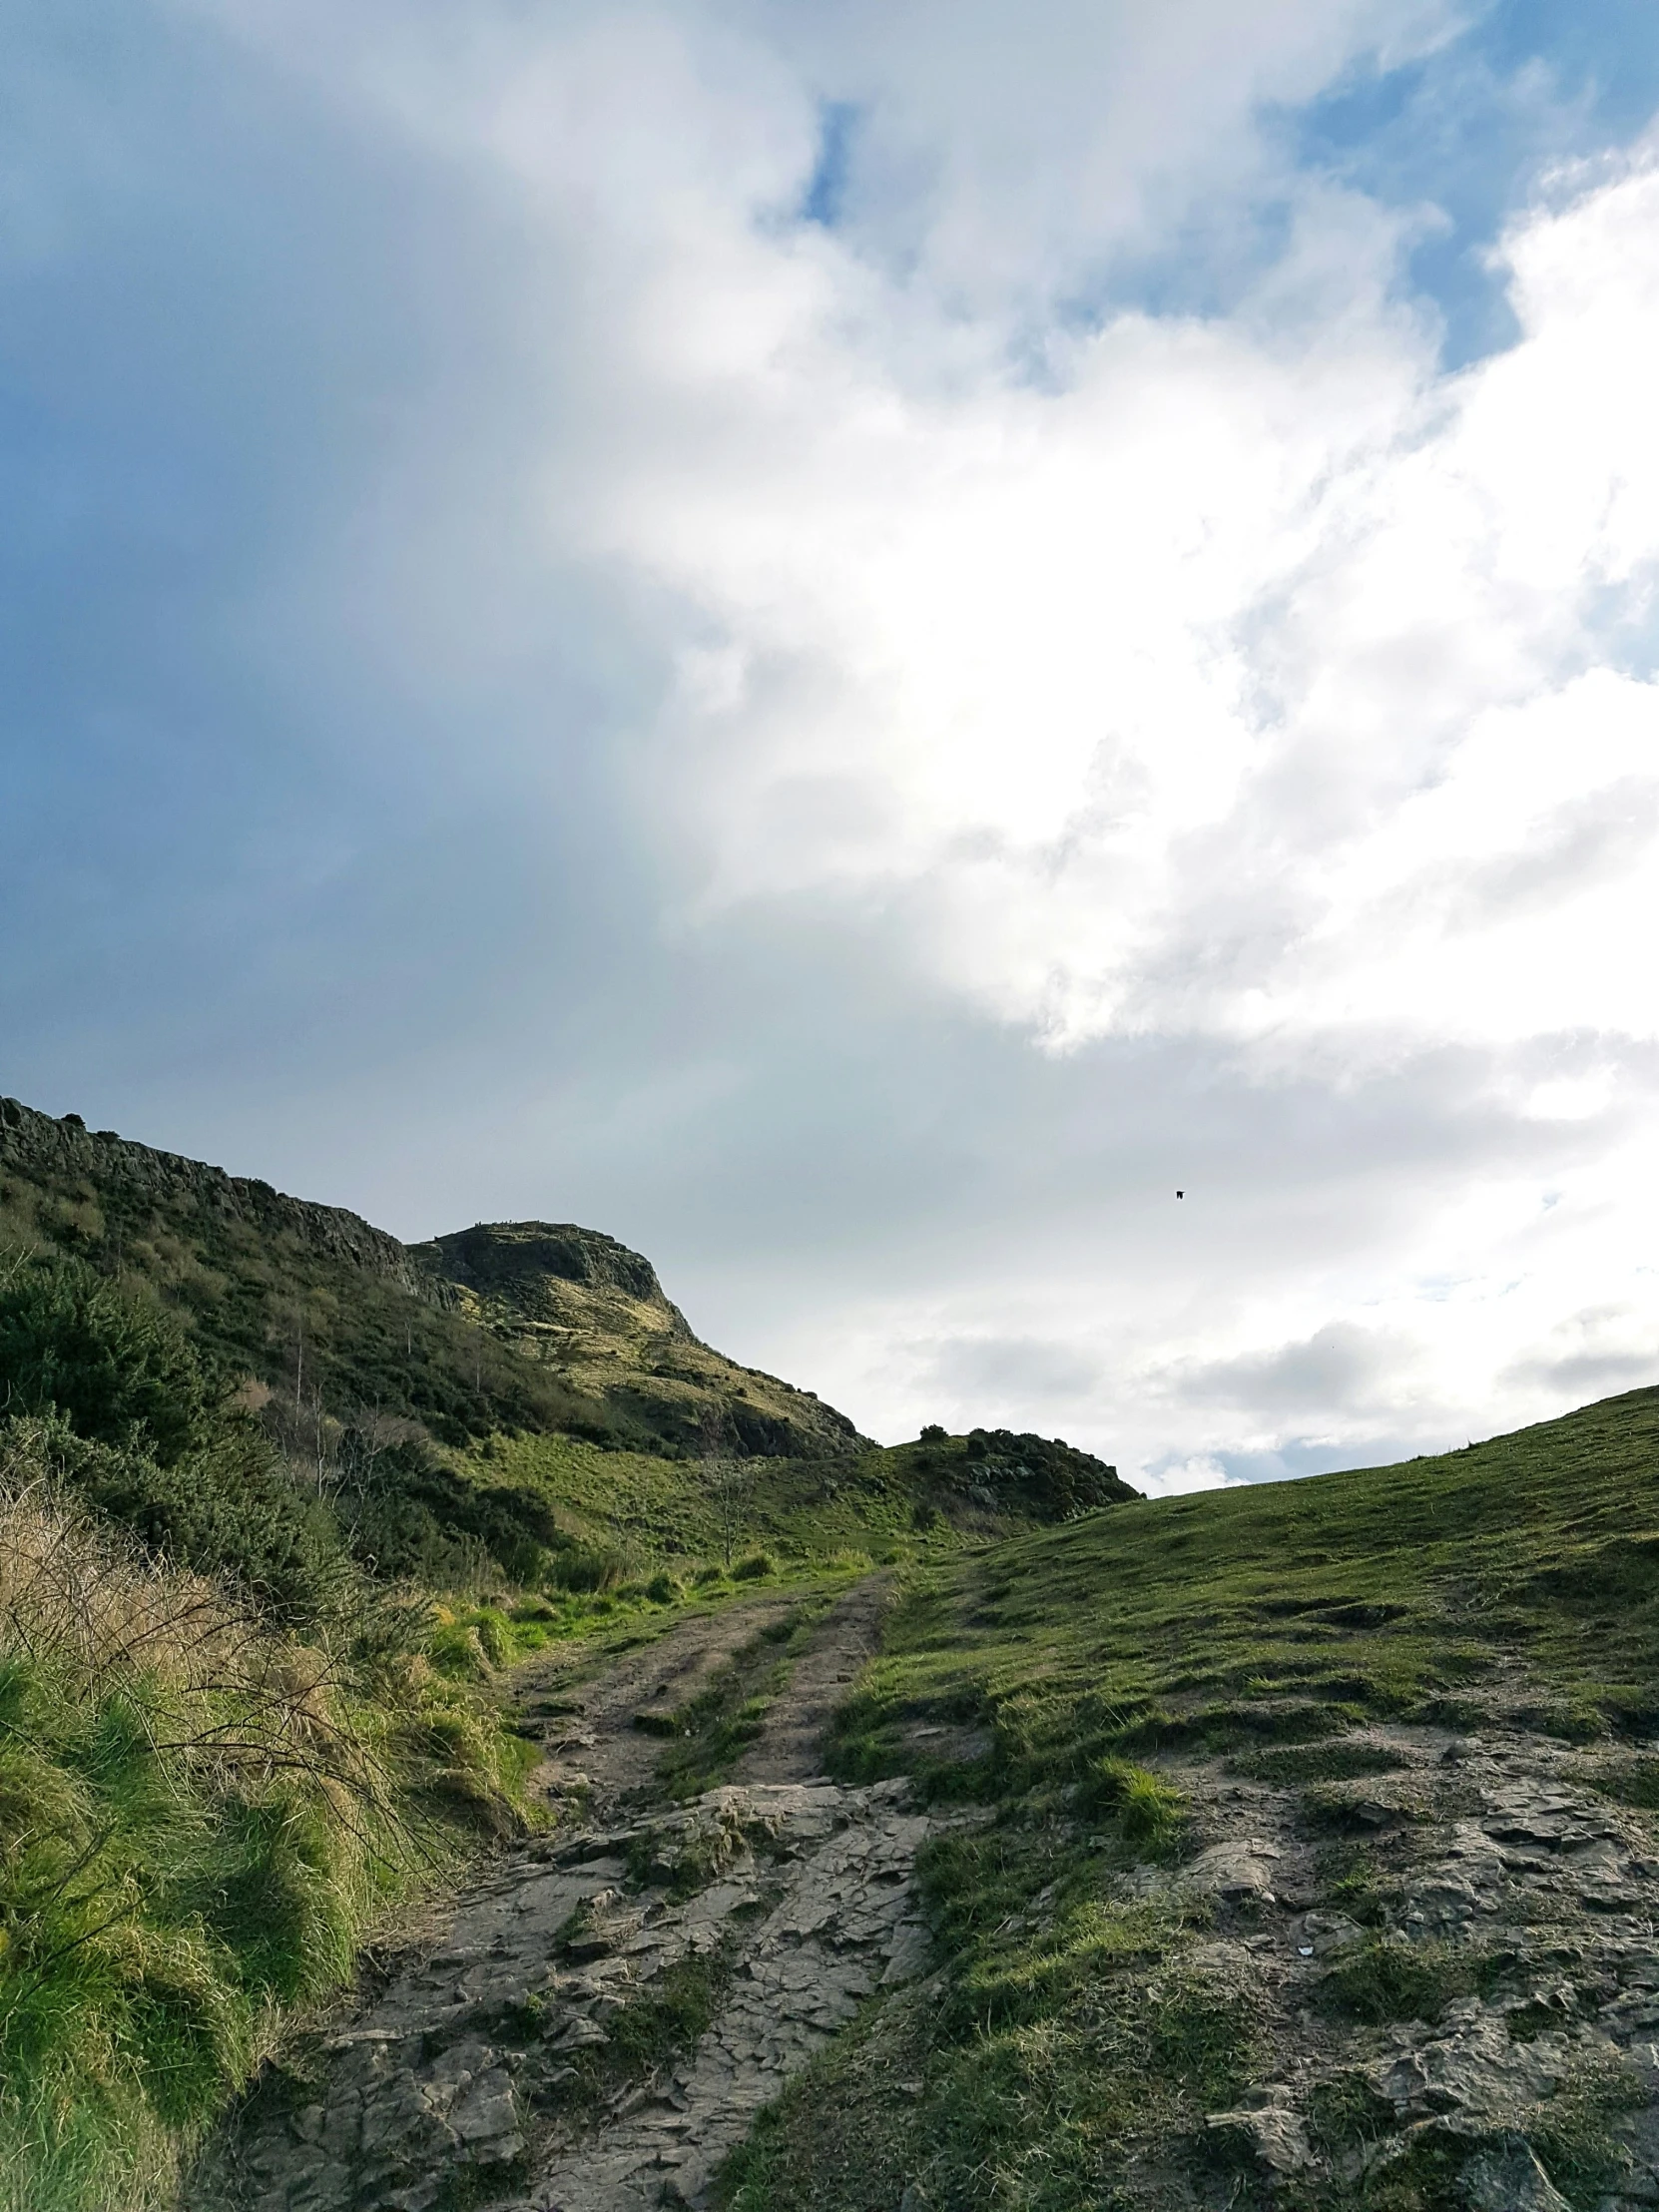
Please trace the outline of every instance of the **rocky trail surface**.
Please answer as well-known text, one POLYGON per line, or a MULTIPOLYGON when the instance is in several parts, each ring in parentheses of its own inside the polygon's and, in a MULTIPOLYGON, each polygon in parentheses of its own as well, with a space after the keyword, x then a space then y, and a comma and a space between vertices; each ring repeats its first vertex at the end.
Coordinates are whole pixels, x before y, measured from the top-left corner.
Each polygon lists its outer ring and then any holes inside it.
POLYGON ((712 2174, 760 2109, 878 1985, 899 1983, 920 1968, 927 1947, 908 1885, 914 1854, 934 1822, 910 1807, 904 1783, 842 1789, 821 1776, 818 1748, 827 1719, 876 1642, 885 1590, 871 1577, 818 1620, 730 1781, 676 1807, 653 1784, 674 1716, 788 1635, 797 1601, 776 1594, 692 1621, 583 1682, 555 1660, 524 1671, 521 1704, 547 1750, 541 1781, 569 1815, 552 1833, 505 1854, 446 1917, 432 1922, 342 2015, 273 2068, 201 2170, 189 2199, 196 2212, 605 2212, 708 2203, 712 2174))
MULTIPOLYGON (((1242 1780, 1234 1762, 1169 1762, 1196 1815, 1198 1849, 1179 1865, 1131 1877, 1139 1892, 1208 1900, 1211 1929, 1185 1960, 1223 2003, 1245 1997, 1262 2025, 1254 2087, 1236 2108, 1209 2113, 1206 2128, 1238 2202, 1307 2207, 1455 2203, 1460 2212, 1628 2212, 1659 2205, 1659 1858, 1650 1817, 1616 1799, 1632 1776, 1650 1804, 1654 1762, 1558 1742, 1495 1719, 1475 1737, 1409 1725, 1364 1727, 1342 1741, 1339 1757, 1380 1771, 1297 1789, 1289 1778, 1242 1780), (1553 2184, 1533 2146, 1542 2144, 1573 2194, 1553 2184)), ((1185 2177, 1141 2175, 1132 2201, 1174 2206, 1197 2202, 1185 2177)), ((1319 1754, 1271 1753, 1285 1764, 1319 1754)))

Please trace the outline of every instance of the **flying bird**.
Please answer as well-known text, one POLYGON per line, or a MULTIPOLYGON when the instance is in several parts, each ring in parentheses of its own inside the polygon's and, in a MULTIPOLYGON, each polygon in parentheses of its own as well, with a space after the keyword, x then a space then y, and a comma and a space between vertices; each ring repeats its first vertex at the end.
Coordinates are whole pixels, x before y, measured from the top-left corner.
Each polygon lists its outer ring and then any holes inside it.
POLYGON ((1184 1190, 1178 1189, 1175 1194, 1178 1200, 1184 1199, 1184 1190))

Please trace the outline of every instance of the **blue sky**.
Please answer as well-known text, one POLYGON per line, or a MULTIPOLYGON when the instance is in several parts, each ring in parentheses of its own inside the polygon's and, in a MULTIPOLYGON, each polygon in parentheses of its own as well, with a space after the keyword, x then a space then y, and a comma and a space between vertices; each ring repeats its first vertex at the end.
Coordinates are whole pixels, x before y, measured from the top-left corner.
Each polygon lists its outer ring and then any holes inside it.
POLYGON ((1659 722, 1644 661, 1659 548, 1650 389, 1659 369, 1659 20, 1648 7, 1227 6, 547 6, 60 2, 7 8, 0 86, 0 1088, 427 1234, 481 1217, 582 1218, 642 1246, 713 1341, 820 1388, 884 1436, 937 1416, 1073 1434, 1159 1481, 1202 1482, 1427 1448, 1659 1375, 1652 994, 1636 946, 1652 922, 1659 722))

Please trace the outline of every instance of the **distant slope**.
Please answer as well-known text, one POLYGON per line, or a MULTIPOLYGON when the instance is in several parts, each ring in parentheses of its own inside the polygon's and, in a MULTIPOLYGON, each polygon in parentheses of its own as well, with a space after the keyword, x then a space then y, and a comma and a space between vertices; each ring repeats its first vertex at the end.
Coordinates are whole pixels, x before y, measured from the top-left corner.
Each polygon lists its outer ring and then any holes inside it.
POLYGON ((0 1246, 61 1252, 151 1289, 189 1321, 200 1349, 228 1381, 245 1376, 336 1417, 407 1415, 451 1445, 500 1430, 557 1434, 676 1456, 696 1451, 707 1428, 726 1452, 827 1456, 860 1446, 853 1423, 806 1392, 739 1367, 701 1344, 662 1293, 649 1262, 593 1231, 529 1224, 470 1231, 413 1250, 345 1210, 292 1199, 267 1184, 121 1138, 112 1131, 90 1132, 75 1114, 56 1119, 0 1099, 0 1246))
POLYGON ((849 1420, 811 1393, 756 1370, 740 1367, 698 1340, 680 1310, 668 1300, 649 1261, 607 1236, 569 1224, 521 1223, 481 1225, 410 1248, 410 1257, 457 1291, 461 1310, 519 1353, 548 1369, 578 1399, 604 1408, 604 1419, 623 1433, 646 1433, 685 1450, 716 1449, 746 1455, 815 1457, 844 1454, 864 1443, 849 1420))

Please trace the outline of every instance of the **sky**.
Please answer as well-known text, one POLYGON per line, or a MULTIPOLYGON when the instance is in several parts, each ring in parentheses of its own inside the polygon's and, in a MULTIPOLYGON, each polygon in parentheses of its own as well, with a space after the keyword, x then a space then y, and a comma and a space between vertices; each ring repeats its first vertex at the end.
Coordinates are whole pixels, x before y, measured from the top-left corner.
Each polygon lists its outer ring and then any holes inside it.
POLYGON ((1066 1435, 1155 1493, 1373 1462, 1465 1442, 1659 1377, 1659 15, 1648 1, 1260 0, 49 0, 0 2, 0 1090, 354 1210, 410 1239, 490 1219, 581 1220, 646 1251, 702 1336, 815 1389, 889 1442, 933 1419, 1066 1435))

